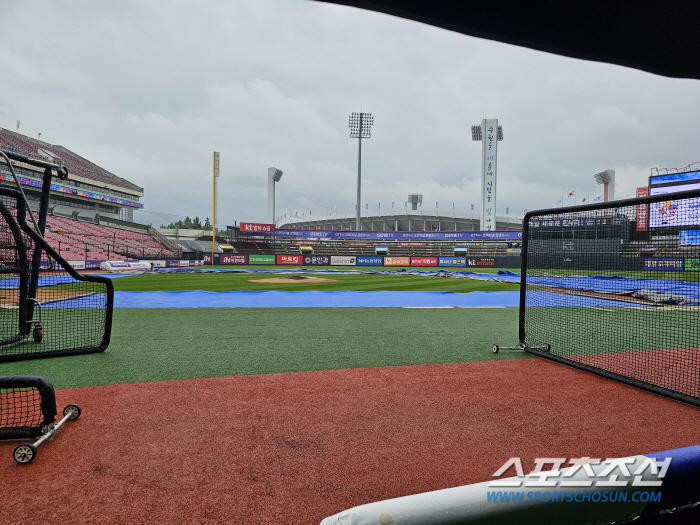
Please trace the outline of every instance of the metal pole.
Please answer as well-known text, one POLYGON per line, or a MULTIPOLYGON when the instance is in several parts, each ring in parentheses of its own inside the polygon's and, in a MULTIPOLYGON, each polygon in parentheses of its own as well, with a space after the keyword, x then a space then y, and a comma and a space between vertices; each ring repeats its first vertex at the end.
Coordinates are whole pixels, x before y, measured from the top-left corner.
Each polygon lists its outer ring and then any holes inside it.
POLYGON ((361 144, 363 128, 363 113, 360 113, 359 126, 358 149, 358 165, 357 188, 357 201, 356 224, 356 229, 357 231, 361 230, 361 144))
POLYGON ((213 209, 212 232, 212 252, 211 261, 212 267, 214 264, 215 243, 216 225, 216 152, 214 152, 213 157, 213 209))

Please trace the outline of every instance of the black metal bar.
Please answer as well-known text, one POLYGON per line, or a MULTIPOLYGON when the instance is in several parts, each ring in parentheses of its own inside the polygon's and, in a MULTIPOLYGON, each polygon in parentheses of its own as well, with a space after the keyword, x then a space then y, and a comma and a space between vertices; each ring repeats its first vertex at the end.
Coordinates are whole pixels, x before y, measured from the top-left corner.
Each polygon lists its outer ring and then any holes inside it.
POLYGON ((527 263, 528 244, 529 232, 529 219, 532 213, 527 213, 523 219, 522 234, 521 257, 521 270, 520 285, 519 308, 519 342, 524 344, 525 340, 525 317, 526 295, 527 263))
POLYGON ((31 158, 21 154, 5 150, 0 150, 9 158, 13 160, 26 163, 38 167, 49 169, 56 170, 59 178, 64 181, 67 178, 68 174, 67 168, 65 166, 37 159, 31 158))
MULTIPOLYGON (((47 217, 50 198, 50 189, 52 178, 52 172, 50 167, 45 168, 42 183, 42 188, 40 202, 39 216, 37 226, 39 229, 39 235, 43 238, 45 231, 47 217)), ((35 243, 34 252, 32 256, 31 269, 30 286, 28 294, 28 299, 36 299, 40 270, 42 251, 42 247, 40 243, 35 243)), ((27 310, 27 321, 32 321, 35 301, 28 301, 27 310)))
MULTIPOLYGON (((18 332, 20 336, 28 334, 27 313, 27 296, 29 273, 29 266, 27 258, 26 246, 18 223, 12 215, 9 209, 0 203, 0 213, 8 225, 15 241, 16 248, 18 259, 19 292, 18 303, 18 332)), ((17 215, 25 216, 26 210, 21 201, 17 201, 17 215)), ((12 189, 6 191, 13 191, 18 195, 20 194, 12 189)))

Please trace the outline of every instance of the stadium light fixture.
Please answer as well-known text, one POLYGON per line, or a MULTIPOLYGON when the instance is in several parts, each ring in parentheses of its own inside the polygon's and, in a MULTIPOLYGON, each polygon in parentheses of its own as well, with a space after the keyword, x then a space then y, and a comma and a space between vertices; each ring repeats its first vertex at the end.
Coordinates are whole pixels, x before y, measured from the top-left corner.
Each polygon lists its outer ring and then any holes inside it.
POLYGON ((371 127, 373 124, 373 116, 369 113, 358 113, 352 112, 349 118, 350 138, 358 138, 358 165, 357 188, 356 228, 357 231, 361 230, 361 142, 363 138, 371 138, 371 127))
POLYGON ((614 200, 615 174, 615 170, 607 170, 602 172, 601 172, 594 175, 594 178, 598 185, 604 185, 604 202, 608 202, 614 200))

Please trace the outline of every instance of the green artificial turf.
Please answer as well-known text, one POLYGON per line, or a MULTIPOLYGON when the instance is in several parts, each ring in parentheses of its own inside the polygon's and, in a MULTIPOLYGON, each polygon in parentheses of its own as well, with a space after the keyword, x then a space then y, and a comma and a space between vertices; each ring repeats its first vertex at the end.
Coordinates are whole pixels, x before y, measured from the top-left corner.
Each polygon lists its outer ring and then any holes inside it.
POLYGON ((240 290, 251 291, 276 290, 296 291, 309 290, 334 291, 448 291, 466 293, 476 291, 518 291, 520 285, 487 281, 428 276, 367 274, 303 274, 311 276, 334 280, 318 282, 303 281, 292 283, 261 283, 249 282, 254 279, 269 279, 283 277, 283 274, 260 273, 213 273, 181 272, 176 273, 148 273, 113 279, 115 291, 179 291, 183 290, 230 291, 240 290))
POLYGON ((522 352, 491 353, 491 344, 509 345, 517 342, 517 324, 518 312, 516 308, 485 309, 315 308, 245 309, 115 309, 111 344, 104 353, 6 363, 0 363, 0 375, 28 374, 46 376, 58 388, 121 383, 301 371, 469 361, 530 357, 522 352))

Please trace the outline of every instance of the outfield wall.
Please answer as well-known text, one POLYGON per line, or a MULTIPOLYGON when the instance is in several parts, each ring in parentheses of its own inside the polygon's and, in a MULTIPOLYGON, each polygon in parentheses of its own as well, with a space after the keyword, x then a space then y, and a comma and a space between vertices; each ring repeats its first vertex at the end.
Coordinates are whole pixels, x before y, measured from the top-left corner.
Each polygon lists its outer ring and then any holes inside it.
MULTIPOLYGON (((204 265, 204 261, 198 260, 146 260, 142 262, 149 262, 152 268, 188 267, 199 266, 204 265)), ((66 261, 76 270, 87 270, 100 269, 101 264, 110 261, 100 260, 83 260, 79 261, 66 261)), ((120 262, 140 262, 135 259, 129 259, 125 261, 117 261, 120 262)))
MULTIPOLYGON (((480 257, 448 256, 420 256, 416 257, 400 256, 374 256, 320 255, 282 254, 272 255, 242 254, 214 254, 214 264, 221 265, 266 265, 291 266, 336 266, 340 267, 359 266, 413 267, 478 268, 520 268, 521 261, 520 256, 480 257)), ((211 254, 205 252, 203 264, 211 264, 211 254)))

